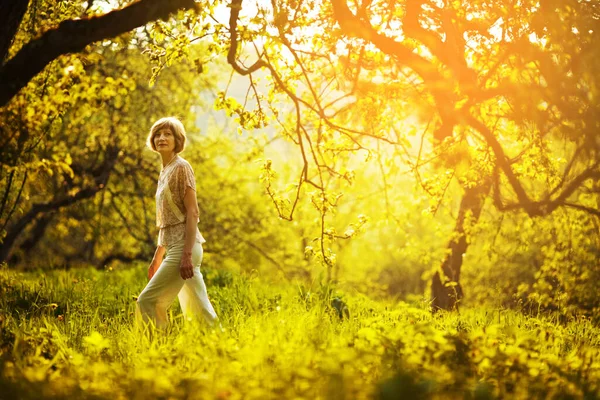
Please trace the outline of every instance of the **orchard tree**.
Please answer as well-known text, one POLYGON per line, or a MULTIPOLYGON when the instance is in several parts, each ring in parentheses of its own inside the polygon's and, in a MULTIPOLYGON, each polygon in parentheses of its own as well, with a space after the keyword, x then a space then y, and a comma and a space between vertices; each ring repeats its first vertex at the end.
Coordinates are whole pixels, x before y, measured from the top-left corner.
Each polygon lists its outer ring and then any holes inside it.
MULTIPOLYGON (((296 1, 257 5, 241 19, 242 1, 235 0, 230 4, 228 61, 238 73, 252 75, 259 67, 269 70, 272 84, 268 94, 253 92, 259 107, 251 114, 235 106, 242 123, 249 127, 261 126, 268 118, 281 126, 281 134, 298 145, 304 164, 298 183, 297 196, 304 184, 317 190, 313 201, 323 216, 321 258, 330 269, 333 265, 331 252, 323 243, 341 237, 325 224, 325 217, 340 197, 326 190, 326 175, 349 179, 350 173, 343 168, 349 152, 372 153, 375 140, 400 148, 423 188, 441 200, 451 181, 457 181, 464 189, 455 228, 439 272, 434 275, 431 286, 434 308, 453 309, 463 293, 459 282, 462 259, 468 246, 467 228, 479 219, 485 198, 490 198, 500 211, 524 210, 530 217, 545 217, 562 206, 600 217, 598 196, 600 172, 600 122, 598 69, 600 57, 594 46, 600 32, 600 9, 596 3, 583 1, 389 1, 358 1, 334 0, 330 2, 296 1), (256 61, 246 68, 237 59, 239 43, 252 43, 256 51, 256 61), (292 101, 296 112, 284 118, 275 111, 282 97, 292 101), (422 132, 417 152, 409 149, 414 133, 422 132), (441 179, 422 179, 422 171, 434 175, 441 171, 441 179), (436 168, 427 168, 431 158, 436 159, 436 168)), ((297 198, 291 200, 287 218, 292 219, 297 198)), ((276 205, 283 203, 269 188, 276 205)))
POLYGON ((157 19, 166 19, 173 13, 181 9, 195 9, 194 0, 175 0, 171 1, 155 0, 141 0, 106 14, 98 14, 98 10, 94 11, 94 0, 86 2, 87 7, 82 8, 83 3, 76 3, 33 0, 16 0, 0 4, 0 24, 2 31, 0 37, 0 106, 6 105, 10 99, 51 62, 61 55, 82 51, 89 44, 114 37, 137 28, 157 19), (14 41, 28 9, 32 18, 44 19, 45 15, 36 15, 39 9, 42 14, 47 12, 49 4, 54 10, 50 13, 57 13, 60 18, 51 22, 59 23, 58 27, 42 24, 38 31, 41 35, 37 37, 32 37, 20 46, 15 46, 14 41), (15 54, 9 53, 10 46, 19 48, 15 54), (81 11, 79 15, 73 15, 72 6, 81 11), (65 20, 64 13, 71 14, 65 20))
MULTIPOLYGON (((155 63, 154 80, 167 65, 190 58, 186 49, 204 39, 208 52, 195 60, 199 72, 208 60, 223 55, 236 73, 249 77, 248 100, 243 105, 223 93, 215 103, 237 119, 242 129, 253 130, 271 124, 277 127, 279 135, 297 146, 301 167, 291 198, 276 187, 273 165, 266 159, 262 179, 281 219, 294 220, 299 198, 307 194, 320 216, 320 239, 317 248, 306 249, 324 263, 330 279, 335 266, 334 241, 351 238, 367 221, 362 217, 341 235, 331 221, 342 195, 332 182, 353 182, 355 157, 377 158, 379 144, 389 145, 390 152, 412 168, 416 181, 432 196, 434 213, 452 184, 463 189, 454 232, 448 239, 448 251, 431 283, 434 308, 453 309, 462 295, 460 276, 462 258, 468 248, 470 227, 477 222, 487 198, 502 212, 524 211, 531 217, 544 217, 563 207, 599 217, 600 142, 599 137, 598 70, 600 55, 594 48, 600 28, 598 4, 581 0, 544 1, 482 0, 477 1, 295 0, 275 2, 233 0, 225 3, 196 4, 196 15, 181 14, 174 20, 147 25, 156 40, 146 48, 155 63), (267 71, 268 90, 256 82, 267 71), (229 6, 228 18, 223 18, 222 8, 229 6)), ((24 47, 0 68, 0 104, 5 104, 56 55, 81 50, 86 44, 107 37, 93 27, 131 8, 153 3, 155 11, 167 4, 192 9, 192 2, 140 1, 103 17, 64 22, 24 47), (52 33, 88 26, 93 34, 69 35, 86 40, 59 38, 52 33), (36 50, 35 43, 45 43, 52 51, 23 69, 36 50)), ((112 23, 125 30, 106 33, 113 36, 135 26, 112 23)), ((10 15, 21 15, 17 7, 10 15)))

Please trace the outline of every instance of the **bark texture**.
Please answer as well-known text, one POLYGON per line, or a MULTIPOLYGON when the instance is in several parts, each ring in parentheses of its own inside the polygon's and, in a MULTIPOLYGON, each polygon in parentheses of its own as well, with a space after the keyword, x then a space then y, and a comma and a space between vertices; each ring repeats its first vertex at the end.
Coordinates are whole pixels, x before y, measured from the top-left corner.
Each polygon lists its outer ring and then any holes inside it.
POLYGON ((94 197, 97 193, 105 187, 117 161, 119 156, 119 148, 115 146, 106 150, 105 158, 101 164, 89 172, 94 182, 92 185, 80 188, 77 192, 71 195, 60 195, 45 203, 37 203, 32 206, 30 210, 26 213, 7 229, 7 234, 0 248, 0 263, 7 261, 11 255, 12 250, 17 240, 25 231, 29 226, 37 220, 43 219, 50 214, 56 212, 62 208, 83 200, 94 197))
MULTIPOLYGON (((63 21, 56 29, 52 29, 46 32, 38 38, 30 41, 13 57, 0 67, 0 107, 5 105, 35 76, 48 64, 61 55, 81 51, 88 45, 94 42, 113 37, 132 30, 154 20, 168 18, 170 14, 180 9, 192 9, 196 7, 193 0, 141 0, 122 9, 111 12, 101 16, 77 20, 63 21)), ((18 0, 19 4, 24 0, 18 0)))
POLYGON ((431 284, 432 303, 433 311, 444 310, 454 310, 458 309, 458 303, 464 296, 462 285, 460 283, 460 276, 463 259, 469 245, 465 229, 467 223, 476 223, 480 217, 485 197, 489 194, 491 183, 487 181, 477 186, 466 189, 461 202, 453 236, 448 245, 449 252, 442 264, 441 268, 442 276, 438 270, 433 277, 431 284))

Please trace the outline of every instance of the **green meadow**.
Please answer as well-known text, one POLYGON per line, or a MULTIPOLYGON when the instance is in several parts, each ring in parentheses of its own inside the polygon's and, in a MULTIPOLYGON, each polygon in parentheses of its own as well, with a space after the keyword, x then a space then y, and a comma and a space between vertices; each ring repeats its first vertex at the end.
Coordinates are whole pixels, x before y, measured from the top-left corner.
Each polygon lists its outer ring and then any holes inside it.
POLYGON ((134 321, 135 295, 145 286, 144 268, 99 271, 91 269, 20 274, 3 268, 0 273, 0 399, 149 399, 528 399, 592 399, 600 397, 600 329, 585 318, 563 322, 551 316, 529 316, 510 310, 481 308, 431 315, 427 303, 376 301, 354 292, 339 293, 329 288, 268 284, 255 277, 209 270, 204 272, 211 299, 221 319, 222 329, 210 329, 195 321, 183 321, 176 302, 171 309, 172 325, 167 332, 141 332, 134 321), (341 298, 349 311, 349 317, 330 305, 333 298, 341 298))

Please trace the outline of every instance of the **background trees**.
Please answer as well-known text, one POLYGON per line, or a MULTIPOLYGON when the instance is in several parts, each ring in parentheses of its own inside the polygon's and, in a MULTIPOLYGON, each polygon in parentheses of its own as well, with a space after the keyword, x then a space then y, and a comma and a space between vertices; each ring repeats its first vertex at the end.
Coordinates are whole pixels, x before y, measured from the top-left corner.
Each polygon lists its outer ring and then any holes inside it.
MULTIPOLYGON (((261 157, 261 149, 248 150, 251 160, 262 159, 260 179, 279 219, 294 221, 290 231, 291 248, 301 247, 326 280, 369 276, 373 286, 379 280, 340 264, 341 260, 360 259, 375 243, 357 234, 367 228, 398 244, 379 247, 404 249, 382 263, 392 266, 410 259, 416 262, 406 272, 430 279, 434 307, 453 308, 464 292, 459 280, 465 261, 471 269, 469 281, 476 286, 485 277, 494 278, 496 271, 513 271, 504 297, 508 302, 521 281, 520 297, 550 305, 555 300, 542 300, 541 294, 560 287, 572 294, 579 279, 598 265, 589 255, 598 253, 598 190, 599 164, 597 52, 591 47, 598 34, 599 12, 595 4, 581 1, 553 2, 472 1, 468 2, 393 1, 331 2, 294 1, 273 3, 234 0, 230 3, 196 4, 196 12, 179 13, 173 20, 153 22, 140 31, 97 45, 97 52, 139 47, 153 65, 153 92, 179 68, 196 70, 187 83, 204 76, 213 59, 226 59, 236 73, 246 77, 247 93, 228 86, 217 95, 215 105, 235 120, 244 140, 262 130, 268 134, 263 144, 275 142, 292 157, 261 157), (532 223, 537 230, 555 232, 542 244, 529 245, 524 255, 515 243, 534 239, 522 225, 532 223), (417 244, 418 250, 436 257, 414 256, 406 238, 412 234, 425 238, 438 235, 438 241, 417 244), (441 226, 412 230, 419 218, 429 220, 433 215, 441 226), (406 215, 413 204, 425 214, 406 215), (465 258, 469 244, 475 244, 476 253, 465 258), (366 193, 376 187, 378 193, 365 202, 366 193), (519 232, 507 232, 506 224, 519 227, 519 232), (579 253, 572 246, 589 241, 579 253)), ((98 189, 103 183, 100 165, 111 162, 108 142, 94 164, 78 169, 98 189)), ((282 251, 283 264, 262 247, 253 250, 279 270, 290 270, 305 262, 282 251)), ((20 203, 17 172, 6 171, 5 204, 20 203)), ((112 75, 114 90, 135 107, 139 104, 130 94, 145 86, 141 78, 132 89, 112 75)), ((26 136, 13 140, 14 166, 23 164, 26 136)), ((26 87, 4 109, 16 109, 30 103, 26 87)), ((366 264, 389 286, 396 273, 366 264)), ((46 156, 40 157, 51 170, 70 169, 46 156)), ((31 226, 32 237, 50 223, 40 217, 31 226)), ((71 78, 51 74, 53 85, 66 86, 71 78)), ((130 227, 128 235, 146 241, 145 233, 130 227)), ((127 192, 101 191, 110 199, 119 199, 127 192)), ((125 224, 127 217, 112 203, 113 214, 125 224)), ((44 105, 44 87, 38 85, 36 95, 44 105)), ((183 93, 174 92, 170 105, 182 100, 183 93)), ((574 303, 594 303, 582 293, 574 303)), ((54 62, 69 69, 68 56, 54 62)), ((131 161, 123 171, 144 165, 131 161)), ((153 108, 140 110, 147 118, 153 108)), ((71 124, 77 129, 87 118, 71 124)), ((81 15, 81 5, 72 15, 81 15)))
MULTIPOLYGON (((101 263, 101 259, 136 259, 149 251, 131 251, 132 239, 152 244, 152 204, 146 204, 151 194, 150 185, 154 180, 155 167, 143 152, 147 119, 168 113, 177 114, 190 121, 190 107, 196 100, 190 89, 192 85, 198 90, 208 85, 205 77, 194 77, 185 66, 164 76, 160 85, 150 89, 145 69, 149 65, 141 53, 147 36, 141 32, 122 36, 109 43, 92 45, 79 54, 62 57, 51 64, 2 109, 2 130, 3 190, 2 215, 4 238, 0 259, 7 260, 12 254, 14 263, 35 249, 36 261, 47 260, 51 264, 75 261, 101 263), (96 249, 100 238, 111 233, 111 218, 128 231, 109 236, 116 242, 109 255, 100 256, 105 250, 96 249), (40 252, 36 245, 44 236, 48 252, 40 252), (125 194, 115 187, 128 189, 125 194)), ((64 19, 74 18, 86 11, 80 3, 55 7, 52 3, 35 2, 31 6, 15 39, 15 45, 26 42, 38 32, 64 19)))
MULTIPOLYGON (((530 217, 544 217, 565 206, 590 215, 599 215, 597 191, 599 172, 597 79, 589 72, 596 67, 597 55, 590 45, 598 33, 598 8, 587 2, 439 2, 417 1, 395 2, 358 2, 332 1, 318 7, 309 1, 258 7, 257 18, 248 18, 243 31, 251 42, 266 41, 256 52, 259 61, 245 71, 233 66, 240 73, 251 73, 254 67, 267 67, 273 80, 267 103, 280 94, 294 103, 297 115, 281 123, 281 130, 298 145, 305 161, 299 181, 320 191, 322 216, 337 205, 337 197, 325 189, 324 174, 344 179, 347 162, 340 152, 374 152, 375 141, 398 147, 423 189, 441 201, 455 183, 464 189, 454 233, 449 239, 448 251, 431 283, 435 307, 452 308, 463 292, 459 282, 462 260, 468 245, 467 231, 479 218, 484 198, 489 197, 499 212, 523 211, 530 217), (437 158, 429 174, 444 174, 437 182, 422 179, 424 159, 437 158), (422 132, 420 145, 409 140, 415 131, 422 132)), ((326 251, 322 251, 323 260, 331 268, 332 264, 326 251)), ((321 242, 332 237, 324 227, 321 242)), ((238 17, 234 7, 229 24, 238 17)))
MULTIPOLYGON (((252 151, 248 145, 236 148, 228 144, 231 136, 210 134, 210 123, 202 139, 198 138, 195 109, 204 105, 200 94, 213 88, 219 74, 217 69, 199 74, 194 63, 181 63, 163 71, 159 79, 150 84, 152 53, 142 54, 154 40, 154 31, 144 30, 123 35, 111 41, 90 45, 81 53, 61 57, 52 63, 1 110, 2 130, 2 244, 0 260, 29 268, 70 266, 90 263, 99 267, 109 267, 116 261, 147 260, 155 245, 156 235, 153 195, 159 167, 156 158, 145 147, 147 131, 153 120, 165 115, 179 115, 190 131, 190 142, 185 156, 197 167, 200 203, 206 217, 203 232, 211 241, 207 250, 223 258, 232 257, 242 260, 249 253, 262 251, 260 241, 248 240, 248 233, 259 231, 265 207, 255 211, 256 201, 240 195, 237 190, 245 185, 240 174, 239 158, 252 151), (221 203, 211 197, 216 191, 227 199, 221 203), (231 219, 233 209, 244 219, 231 219), (220 155, 219 165, 212 158, 220 155), (231 230, 235 235, 224 235, 231 230)), ((75 17, 84 11, 84 5, 71 4, 72 8, 55 8, 53 3, 37 3, 26 14, 15 42, 25 42, 36 32, 61 20, 75 17)), ((204 50, 195 49, 186 54, 194 55, 204 50)))

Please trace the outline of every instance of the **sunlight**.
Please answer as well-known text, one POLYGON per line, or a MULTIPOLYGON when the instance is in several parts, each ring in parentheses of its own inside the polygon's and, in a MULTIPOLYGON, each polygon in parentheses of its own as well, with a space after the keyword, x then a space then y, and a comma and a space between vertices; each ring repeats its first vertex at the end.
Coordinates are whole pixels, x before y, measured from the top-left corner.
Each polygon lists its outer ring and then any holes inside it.
POLYGON ((1 47, 0 75, 0 398, 29 399, 311 399, 600 399, 600 180, 599 113, 600 61, 596 44, 598 6, 592 1, 539 1, 244 0, 235 33, 229 29, 230 2, 143 0, 36 1, 15 1, 23 7, 0 7, 1 47), (111 13, 110 17, 86 18, 81 14, 88 5, 90 16, 111 13), (119 8, 135 4, 136 17, 119 8))

